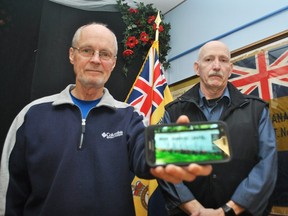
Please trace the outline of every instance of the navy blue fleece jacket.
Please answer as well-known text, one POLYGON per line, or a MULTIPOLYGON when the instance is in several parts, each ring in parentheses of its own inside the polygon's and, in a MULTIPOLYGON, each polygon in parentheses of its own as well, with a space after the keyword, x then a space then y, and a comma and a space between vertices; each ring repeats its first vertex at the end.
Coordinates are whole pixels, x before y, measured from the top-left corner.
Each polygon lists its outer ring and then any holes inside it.
POLYGON ((97 106, 90 110, 86 119, 86 123, 82 121, 80 109, 73 103, 69 93, 73 85, 69 85, 61 93, 36 100, 25 107, 15 119, 8 133, 3 150, 0 175, 0 215, 21 215, 34 216, 45 215, 62 216, 66 215, 73 216, 88 215, 113 216, 127 216, 134 215, 133 199, 131 189, 131 172, 142 178, 152 178, 145 161, 144 146, 144 132, 145 124, 141 115, 132 107, 122 102, 117 101, 109 94, 108 90, 104 88, 104 94, 97 106))

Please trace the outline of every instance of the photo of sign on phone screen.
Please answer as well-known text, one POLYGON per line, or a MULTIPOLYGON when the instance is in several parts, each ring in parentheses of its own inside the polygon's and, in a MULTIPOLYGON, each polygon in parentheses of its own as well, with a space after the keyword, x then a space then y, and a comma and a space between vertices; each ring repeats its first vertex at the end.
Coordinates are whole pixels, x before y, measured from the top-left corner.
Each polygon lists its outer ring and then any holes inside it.
POLYGON ((151 125, 146 128, 146 157, 147 161, 150 166, 165 165, 169 164, 186 165, 190 163, 208 164, 229 161, 231 153, 230 152, 226 123, 220 121, 218 122, 202 122, 187 124, 151 125))

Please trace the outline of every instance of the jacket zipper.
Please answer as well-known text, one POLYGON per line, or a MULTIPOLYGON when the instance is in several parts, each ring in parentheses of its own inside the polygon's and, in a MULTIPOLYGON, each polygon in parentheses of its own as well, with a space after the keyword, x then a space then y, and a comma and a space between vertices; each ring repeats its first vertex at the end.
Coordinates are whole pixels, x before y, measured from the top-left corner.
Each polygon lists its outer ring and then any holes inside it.
POLYGON ((82 149, 84 134, 85 134, 86 120, 87 119, 82 119, 81 129, 82 127, 81 132, 80 143, 78 148, 81 149, 82 149))

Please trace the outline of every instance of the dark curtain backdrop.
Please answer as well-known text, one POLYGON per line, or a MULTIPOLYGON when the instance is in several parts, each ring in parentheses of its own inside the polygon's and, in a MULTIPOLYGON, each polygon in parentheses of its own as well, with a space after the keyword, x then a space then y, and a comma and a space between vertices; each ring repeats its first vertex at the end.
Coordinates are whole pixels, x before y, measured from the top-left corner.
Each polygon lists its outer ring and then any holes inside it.
MULTIPOLYGON (((1 121, 2 125, 0 131, 1 151, 8 130, 14 118, 23 107, 32 100, 44 96, 57 93, 66 87, 67 84, 74 83, 74 74, 69 59, 68 52, 74 32, 79 26, 93 21, 105 23, 112 29, 118 38, 119 48, 117 64, 106 86, 114 97, 119 100, 124 101, 131 88, 138 73, 142 63, 141 59, 135 61, 129 69, 129 73, 127 77, 122 73, 123 61, 121 54, 123 50, 123 45, 122 45, 124 25, 119 12, 86 11, 68 7, 45 0, 1 0, 0 7, 6 12, 7 24, 0 27, 0 61, 2 78, 1 89, 1 121)), ((0 20, 4 17, 1 15, 0 20)))
POLYGON ((0 133, 0 139, 1 145, 0 147, 1 153, 4 140, 9 127, 15 116, 30 100, 32 80, 35 62, 39 31, 39 27, 42 9, 42 0, 0 0, 0 9, 2 24, 0 27, 0 69, 1 73, 0 98, 1 102, 0 111, 0 120, 1 124, 0 133))

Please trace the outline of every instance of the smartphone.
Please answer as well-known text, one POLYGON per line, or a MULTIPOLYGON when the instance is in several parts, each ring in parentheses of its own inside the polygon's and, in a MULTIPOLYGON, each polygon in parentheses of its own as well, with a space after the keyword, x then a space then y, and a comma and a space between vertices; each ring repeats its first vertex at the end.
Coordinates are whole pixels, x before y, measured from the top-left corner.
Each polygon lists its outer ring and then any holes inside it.
POLYGON ((210 164, 228 162, 231 158, 231 150, 227 126, 225 122, 221 121, 215 121, 213 122, 194 122, 187 124, 172 124, 150 125, 145 130, 145 146, 146 158, 148 165, 152 167, 157 166, 164 166, 168 164, 173 164, 181 166, 187 165, 191 163, 206 164, 210 164))

